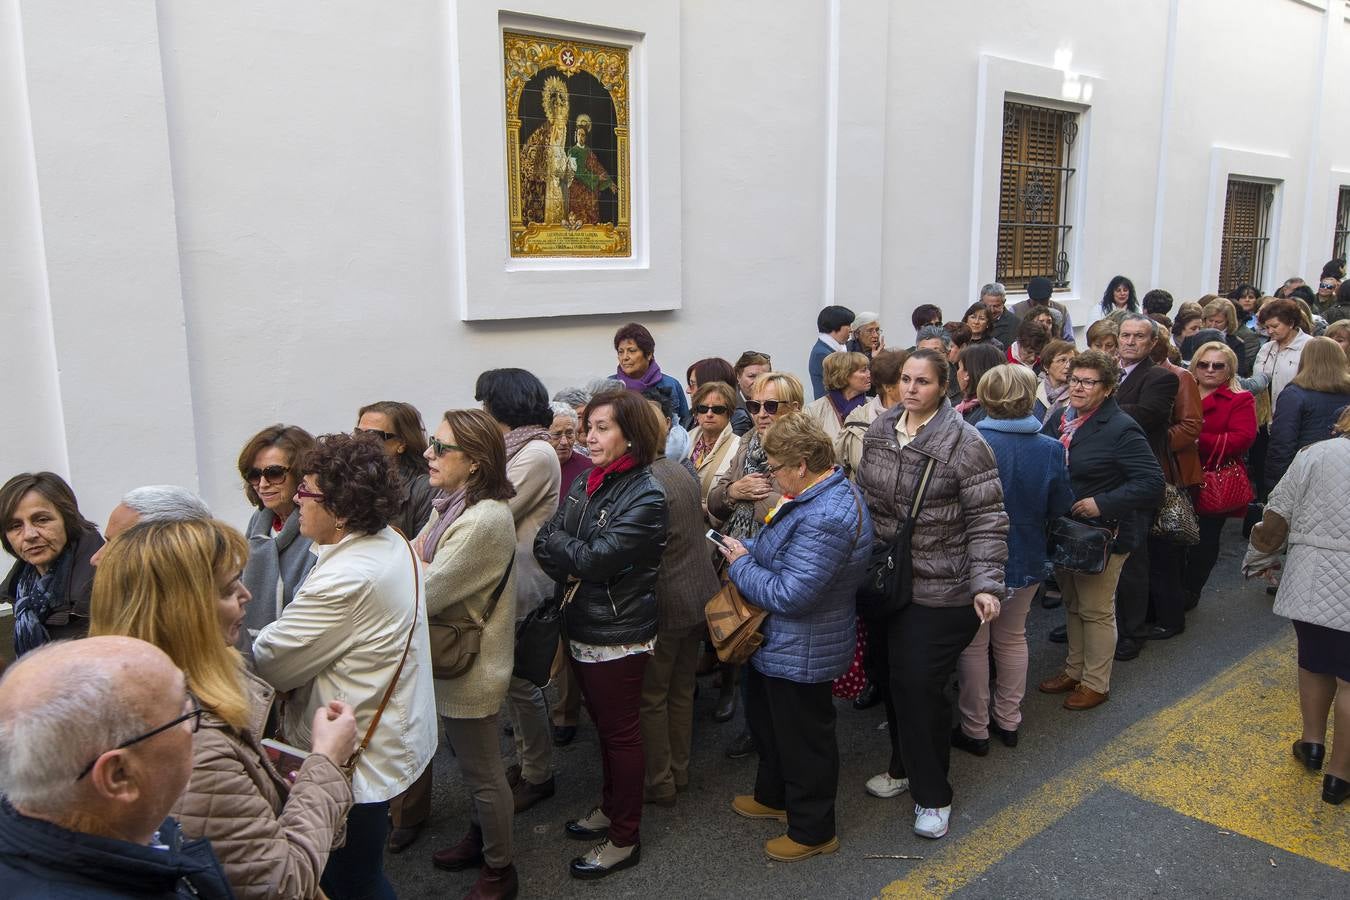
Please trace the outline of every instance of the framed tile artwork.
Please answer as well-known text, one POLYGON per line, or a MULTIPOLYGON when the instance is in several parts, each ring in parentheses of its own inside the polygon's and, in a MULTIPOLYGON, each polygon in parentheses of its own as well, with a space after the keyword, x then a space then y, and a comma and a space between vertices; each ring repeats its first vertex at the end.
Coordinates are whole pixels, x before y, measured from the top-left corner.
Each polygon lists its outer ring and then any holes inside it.
POLYGON ((515 258, 621 258, 633 256, 630 177, 630 48, 552 36, 504 31, 503 36, 505 79, 505 139, 510 255, 515 258))

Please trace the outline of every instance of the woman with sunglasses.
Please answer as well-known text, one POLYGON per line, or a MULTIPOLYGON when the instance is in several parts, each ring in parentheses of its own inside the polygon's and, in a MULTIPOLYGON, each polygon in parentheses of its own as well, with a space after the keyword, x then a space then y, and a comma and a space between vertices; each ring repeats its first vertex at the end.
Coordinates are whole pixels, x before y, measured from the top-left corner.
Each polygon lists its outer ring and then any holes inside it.
POLYGON ((688 431, 691 447, 690 458, 700 482, 700 497, 706 511, 707 497, 717 479, 729 465, 740 442, 731 425, 732 415, 735 411, 736 391, 730 384, 722 381, 712 381, 699 386, 693 397, 694 426, 688 431))
POLYGON ((355 802, 348 817, 346 845, 332 854, 320 883, 324 894, 335 899, 395 896, 383 872, 389 802, 410 787, 430 763, 438 742, 428 629, 423 604, 422 571, 410 544, 388 524, 398 510, 400 482, 379 443, 369 438, 334 433, 321 437, 299 463, 302 479, 295 492, 300 531, 317 546, 315 566, 279 618, 260 632, 252 647, 257 673, 277 691, 290 694, 280 718, 285 741, 301 747, 311 741, 310 722, 315 712, 340 699, 353 705, 360 735, 370 738, 354 765, 352 787, 355 802))
POLYGON ((314 437, 298 426, 278 424, 263 429, 248 441, 239 454, 237 465, 249 502, 257 508, 244 531, 250 550, 241 580, 253 599, 248 606, 239 648, 246 652, 259 631, 277 619, 283 608, 290 603, 315 562, 315 556, 310 552, 311 540, 300 533, 298 509, 293 499, 300 480, 300 460, 314 445, 314 437))
POLYGON ((91 634, 128 636, 143 640, 163 650, 182 671, 199 710, 194 726, 192 775, 172 811, 187 838, 208 839, 238 898, 310 898, 318 895, 320 877, 352 802, 351 786, 339 768, 357 745, 356 723, 350 706, 337 700, 313 711, 308 755, 290 777, 279 774, 259 742, 276 692, 249 671, 235 648, 250 596, 240 577, 249 548, 241 533, 216 520, 148 522, 133 527, 111 542, 98 567, 93 592, 91 634))
MULTIPOLYGON (((770 509, 779 503, 782 495, 768 471, 767 456, 762 444, 763 436, 781 415, 802 410, 804 395, 802 383, 790 373, 770 372, 758 376, 745 406, 752 417, 754 429, 742 438, 725 472, 719 476, 707 499, 709 514, 724 535, 743 541, 758 534, 770 509)), ((740 667, 723 665, 721 691, 714 715, 716 721, 728 721, 734 717, 737 697, 736 684, 740 667)), ((734 741, 728 751, 729 757, 740 758, 753 752, 754 744, 747 729, 734 741)))
MULTIPOLYGON (((1257 433, 1255 396, 1240 387, 1238 379, 1239 363, 1236 355, 1226 342, 1215 340, 1201 345, 1193 355, 1190 370, 1198 386, 1202 401, 1203 421, 1198 441, 1199 457, 1206 471, 1214 473, 1235 460, 1241 461, 1255 440, 1257 433)), ((1229 517, 1242 518, 1248 509, 1244 503, 1235 509, 1218 515, 1199 515, 1200 543, 1185 551, 1182 575, 1182 588, 1187 612, 1196 606, 1219 555, 1221 534, 1225 523, 1229 517)))
POLYGON ((391 523, 410 539, 417 535, 430 517, 435 490, 429 484, 427 469, 423 457, 426 447, 426 430, 418 410, 410 404, 396 401, 380 401, 361 407, 354 433, 371 435, 381 440, 383 449, 395 466, 402 481, 401 501, 398 513, 391 523))

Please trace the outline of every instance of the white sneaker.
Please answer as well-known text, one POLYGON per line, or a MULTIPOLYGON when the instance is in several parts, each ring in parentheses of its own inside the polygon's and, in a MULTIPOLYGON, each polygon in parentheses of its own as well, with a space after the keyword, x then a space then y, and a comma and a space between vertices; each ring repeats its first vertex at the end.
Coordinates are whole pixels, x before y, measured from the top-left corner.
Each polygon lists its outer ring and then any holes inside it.
POLYGON ((888 772, 884 772, 871 778, 866 782, 865 789, 872 796, 885 799, 892 798, 908 790, 909 783, 907 778, 895 779, 889 776, 888 772))
POLYGON ((917 835, 932 839, 942 838, 947 832, 951 810, 950 806, 939 808, 923 808, 916 806, 916 817, 913 829, 917 835))

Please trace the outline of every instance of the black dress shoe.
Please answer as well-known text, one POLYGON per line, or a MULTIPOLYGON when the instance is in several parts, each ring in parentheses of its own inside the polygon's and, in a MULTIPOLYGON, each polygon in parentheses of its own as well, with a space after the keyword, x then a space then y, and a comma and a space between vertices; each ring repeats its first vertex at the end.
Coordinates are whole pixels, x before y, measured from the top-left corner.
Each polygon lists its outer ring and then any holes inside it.
POLYGON ((409 827, 395 827, 390 830, 387 840, 387 848, 390 853, 397 854, 402 852, 412 845, 418 838, 422 832, 425 822, 409 827))
POLYGON ((1140 634, 1136 635, 1136 639, 1141 640, 1167 640, 1184 632, 1184 625, 1177 628, 1171 628, 1158 625, 1147 625, 1140 634))
POLYGON ((965 734, 961 728, 958 726, 952 729, 951 738, 951 745, 979 757, 988 756, 990 740, 973 738, 965 734))
POLYGON ((1139 656, 1143 646, 1142 641, 1129 637, 1122 637, 1118 639, 1116 650, 1114 654, 1114 659, 1118 661, 1127 661, 1135 659, 1139 656))
POLYGON ((1326 802, 1335 805, 1341 804, 1350 794, 1350 781, 1344 780, 1330 774, 1325 774, 1323 781, 1322 799, 1326 802))
POLYGON ((1198 591, 1184 590, 1183 593, 1185 597, 1184 612, 1190 612, 1197 608, 1202 594, 1198 591))
POLYGON ((1011 748, 1018 746, 1019 733, 1017 729, 1004 729, 991 721, 989 726, 989 730, 998 737, 1004 745, 1011 748))
POLYGON ((575 738, 577 731, 577 726, 573 725, 566 726, 553 726, 552 731, 552 739, 555 746, 565 746, 571 743, 575 738))
POLYGON ((1062 606, 1062 595, 1057 592, 1053 594, 1047 591, 1041 595, 1041 607, 1045 609, 1054 609, 1062 606))
POLYGON ((1293 756, 1303 764, 1309 771, 1316 772, 1321 770, 1325 757, 1325 745, 1301 741, 1295 741, 1292 746, 1293 756))
POLYGON ((852 705, 855 710, 862 711, 875 706, 883 700, 881 692, 877 685, 868 682, 864 688, 854 700, 852 705))
POLYGON ((756 751, 754 739, 747 730, 737 737, 728 747, 726 751, 726 756, 730 759, 739 759, 747 757, 755 753, 756 751))
POLYGON ((1054 628, 1049 633, 1048 638, 1051 642, 1060 643, 1067 643, 1067 625, 1062 625, 1054 628))
MULTIPOLYGON (((601 850, 600 861, 595 861, 592 852, 573 859, 569 866, 571 876, 580 879, 599 879, 611 874, 637 865, 640 861, 640 845, 635 845, 629 855, 625 858, 608 865, 603 863, 604 850, 601 850)), ((600 848, 606 848, 612 846, 606 841, 600 848)))

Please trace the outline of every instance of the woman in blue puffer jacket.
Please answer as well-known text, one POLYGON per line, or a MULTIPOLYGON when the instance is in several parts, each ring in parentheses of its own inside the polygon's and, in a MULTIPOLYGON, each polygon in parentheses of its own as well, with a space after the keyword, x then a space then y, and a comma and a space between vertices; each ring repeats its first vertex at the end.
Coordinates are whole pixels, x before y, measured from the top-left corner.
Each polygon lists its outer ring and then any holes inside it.
POLYGON ((1040 432, 1041 422, 1032 414, 1038 387, 1036 376, 1025 366, 1003 365, 988 371, 978 384, 977 396, 987 416, 975 426, 994 452, 1010 524, 1005 579, 1008 596, 997 619, 983 624, 958 661, 960 723, 952 732, 952 745, 980 756, 986 755, 992 730, 1007 747, 1017 746, 1028 664, 1025 624, 1031 602, 1050 570, 1046 549, 1046 523, 1068 512, 1074 500, 1062 445, 1040 432), (989 649, 992 642, 997 671, 991 698, 989 670, 989 649))
POLYGON ((766 610, 762 645, 751 659, 747 679, 747 721, 760 755, 754 793, 734 798, 733 810, 746 818, 769 818, 787 822, 787 834, 766 842, 765 850, 772 859, 791 861, 838 850, 834 811, 839 766, 831 683, 850 666, 855 646, 855 592, 866 570, 874 534, 866 507, 834 460, 833 443, 814 421, 802 413, 791 413, 777 420, 762 439, 770 473, 783 493, 783 500, 769 512, 764 529, 747 543, 724 537, 723 553, 730 562, 729 576, 748 601, 766 610))

